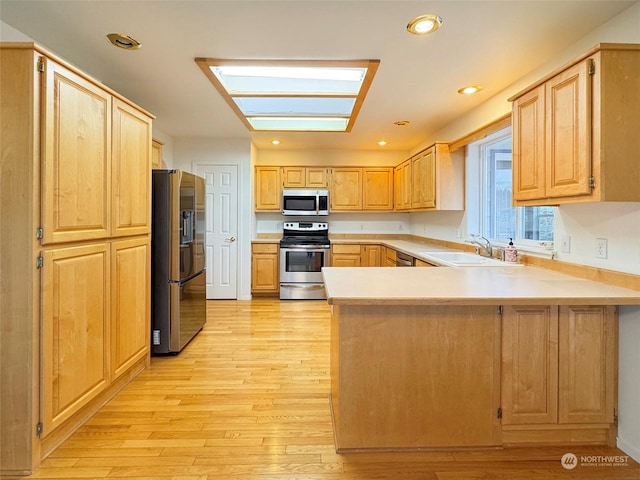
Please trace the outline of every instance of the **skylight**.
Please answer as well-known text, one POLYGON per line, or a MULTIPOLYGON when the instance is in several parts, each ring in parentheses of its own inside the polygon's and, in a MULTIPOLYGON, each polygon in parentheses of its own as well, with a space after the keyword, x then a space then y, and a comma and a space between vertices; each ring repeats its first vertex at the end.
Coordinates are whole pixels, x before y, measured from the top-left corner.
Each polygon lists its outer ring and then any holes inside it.
POLYGON ((379 64, 379 60, 333 61, 314 61, 252 60, 246 61, 197 58, 196 62, 218 91, 250 130, 255 131, 318 131, 347 132, 351 130, 379 64))

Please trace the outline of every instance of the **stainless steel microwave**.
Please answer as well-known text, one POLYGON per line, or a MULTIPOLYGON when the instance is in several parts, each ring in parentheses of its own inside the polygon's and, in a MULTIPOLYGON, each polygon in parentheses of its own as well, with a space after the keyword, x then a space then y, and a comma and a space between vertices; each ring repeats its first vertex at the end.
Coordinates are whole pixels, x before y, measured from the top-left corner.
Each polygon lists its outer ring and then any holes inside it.
POLYGON ((329 194, 328 190, 296 189, 283 189, 283 215, 309 216, 329 215, 329 194))

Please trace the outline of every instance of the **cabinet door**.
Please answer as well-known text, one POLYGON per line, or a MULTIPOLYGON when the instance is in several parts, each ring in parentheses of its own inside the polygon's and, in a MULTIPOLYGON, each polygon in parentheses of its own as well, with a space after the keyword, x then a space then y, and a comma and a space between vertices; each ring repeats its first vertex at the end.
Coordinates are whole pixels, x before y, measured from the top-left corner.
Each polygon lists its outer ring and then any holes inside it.
POLYGON ((557 307, 543 306, 504 306, 502 323, 502 425, 529 424, 553 424, 557 422, 558 402, 557 398, 558 364, 558 324, 557 307))
POLYGON ((379 245, 363 245, 361 251, 361 266, 366 267, 376 267, 380 266, 381 260, 381 253, 382 247, 379 245))
POLYGON ((545 86, 543 85, 519 98, 513 104, 513 135, 512 139, 513 151, 512 175, 513 183, 513 199, 518 200, 540 199, 546 197, 544 164, 545 146, 544 136, 545 128, 545 98, 544 94, 545 86))
POLYGON ((402 209, 406 210, 411 208, 412 177, 411 176, 411 162, 408 160, 403 163, 402 174, 402 188, 401 203, 402 209))
POLYGON ((46 64, 44 78, 44 117, 42 125, 42 223, 44 234, 42 244, 76 241, 108 237, 110 233, 111 159, 111 96, 97 86, 50 60, 45 59, 46 64))
POLYGON ((559 423, 612 423, 615 398, 615 379, 617 351, 616 347, 617 315, 613 306, 561 306, 559 320, 559 423))
POLYGON ((122 101, 113 99, 112 183, 112 236, 137 235, 150 233, 151 204, 151 174, 150 170, 151 158, 151 120, 146 115, 122 101))
POLYGON ((418 267, 435 267, 436 265, 429 263, 419 259, 415 259, 415 266, 418 267))
POLYGON ((281 188, 280 167, 256 167, 255 172, 255 211, 281 211, 281 197, 282 195, 281 188))
POLYGON ((282 176, 283 186, 289 188, 294 187, 298 187, 298 188, 306 186, 306 171, 304 167, 282 167, 282 176))
POLYGON ((331 174, 331 189, 330 202, 332 211, 345 211, 362 210, 362 168, 333 168, 331 174))
POLYGON ((152 169, 161 169, 163 166, 163 156, 162 152, 164 144, 158 140, 152 139, 152 169))
POLYGON ((388 267, 396 267, 397 253, 394 249, 387 247, 386 250, 386 258, 385 265, 388 267))
POLYGON ((333 244, 331 247, 331 267, 360 267, 362 263, 362 255, 363 248, 358 244, 333 244))
POLYGON ((146 237, 140 237, 135 239, 112 242, 111 249, 111 367, 112 380, 117 378, 134 364, 147 355, 149 351, 150 313, 150 240, 146 237))
POLYGON ((252 247, 252 293, 279 293, 279 256, 278 254, 279 248, 277 244, 254 244, 252 247))
POLYGON ((551 79, 545 85, 546 111, 546 175, 547 197, 558 197, 590 194, 591 158, 591 76, 588 71, 591 60, 585 60, 551 79))
POLYGON ((435 196, 435 148, 430 148, 418 157, 412 159, 411 164, 412 185, 411 188, 411 209, 422 208, 436 207, 435 196))
POLYGON ((393 209, 393 168, 364 168, 362 172, 363 176, 363 210, 368 210, 389 211, 393 209))
POLYGON ((108 347, 109 289, 109 249, 106 243, 44 251, 42 303, 42 388, 43 434, 46 435, 65 421, 102 391, 109 383, 108 347))
POLYGON ((327 168, 306 167, 306 179, 305 183, 306 187, 313 188, 328 188, 328 172, 327 168))

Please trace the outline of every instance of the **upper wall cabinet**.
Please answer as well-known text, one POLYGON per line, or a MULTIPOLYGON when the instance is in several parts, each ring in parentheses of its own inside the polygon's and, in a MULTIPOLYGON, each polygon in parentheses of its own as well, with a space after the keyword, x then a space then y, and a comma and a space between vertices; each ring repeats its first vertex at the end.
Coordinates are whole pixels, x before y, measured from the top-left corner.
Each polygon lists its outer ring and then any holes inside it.
POLYGON ((328 169, 321 167, 282 167, 283 186, 286 188, 327 188, 328 184, 328 169))
POLYGON ((411 185, 412 181, 411 174, 411 160, 407 159, 402 163, 394 168, 394 185, 395 211, 408 211, 411 207, 411 185))
POLYGON ((640 98, 637 93, 640 89, 640 45, 620 44, 600 44, 573 62, 544 78, 510 99, 513 103, 513 196, 515 205, 550 205, 568 203, 603 201, 640 201, 640 137, 637 133, 640 129, 640 98))
POLYGON ((255 211, 270 212, 276 212, 281 211, 281 198, 282 194, 281 173, 281 168, 276 166, 255 167, 255 211))
POLYGON ((447 144, 443 143, 436 143, 396 167, 395 174, 401 176, 396 182, 396 210, 403 211, 434 210, 464 210, 465 205, 464 186, 464 151, 460 149, 451 153, 447 144))
POLYGON ((154 169, 163 169, 163 149, 164 143, 156 139, 152 139, 152 158, 151 167, 154 169))
POLYGON ((330 199, 331 205, 331 211, 393 211, 393 168, 387 167, 340 167, 331 169, 330 199))

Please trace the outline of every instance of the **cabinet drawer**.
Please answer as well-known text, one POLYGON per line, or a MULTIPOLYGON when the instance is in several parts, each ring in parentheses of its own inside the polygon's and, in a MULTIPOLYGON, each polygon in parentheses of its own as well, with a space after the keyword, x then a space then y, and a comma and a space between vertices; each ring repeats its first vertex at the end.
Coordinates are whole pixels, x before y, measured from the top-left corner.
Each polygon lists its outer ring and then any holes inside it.
POLYGON ((355 245, 351 244, 333 244, 332 247, 332 252, 336 254, 360 254, 360 248, 361 248, 359 244, 355 245))
POLYGON ((267 253, 277 254, 279 245, 278 243, 253 243, 252 246, 252 253, 258 253, 269 254, 267 253))

